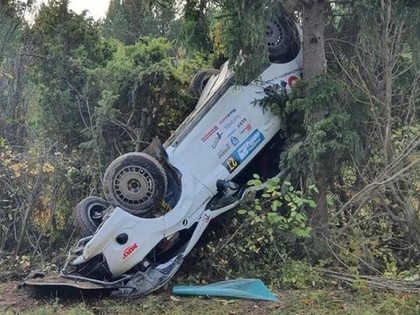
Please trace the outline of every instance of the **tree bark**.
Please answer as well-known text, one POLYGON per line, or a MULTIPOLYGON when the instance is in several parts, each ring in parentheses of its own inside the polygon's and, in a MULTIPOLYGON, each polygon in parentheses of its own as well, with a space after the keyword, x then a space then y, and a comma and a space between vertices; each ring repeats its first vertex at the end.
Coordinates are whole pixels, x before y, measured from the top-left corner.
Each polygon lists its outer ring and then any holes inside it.
POLYGON ((303 57, 304 61, 303 70, 303 78, 308 81, 325 72, 326 66, 326 61, 324 45, 325 15, 325 4, 324 0, 315 0, 311 1, 307 1, 303 2, 303 57))
MULTIPOLYGON (((325 15, 325 4, 324 0, 315 0, 309 1, 302 1, 303 5, 303 57, 304 61, 303 68, 303 77, 308 83, 319 75, 323 74, 326 69, 326 61, 324 45, 325 15)), ((326 254, 326 248, 322 245, 325 235, 328 234, 328 212, 326 199, 327 195, 327 186, 328 182, 327 173, 324 167, 319 163, 318 169, 314 171, 316 183, 319 193, 315 199, 317 205, 310 215, 311 225, 314 229, 315 237, 314 243, 318 244, 313 252, 322 259, 326 254)), ((306 114, 305 120, 310 123, 324 118, 324 112, 311 111, 309 109, 306 114)))

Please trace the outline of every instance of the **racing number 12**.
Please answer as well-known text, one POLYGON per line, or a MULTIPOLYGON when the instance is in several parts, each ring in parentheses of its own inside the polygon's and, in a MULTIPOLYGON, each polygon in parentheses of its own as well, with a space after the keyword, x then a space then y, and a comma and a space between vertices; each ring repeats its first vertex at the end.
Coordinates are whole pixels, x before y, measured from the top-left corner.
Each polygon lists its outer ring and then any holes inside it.
POLYGON ((230 173, 238 166, 238 161, 237 161, 232 157, 230 157, 226 162, 227 168, 230 173))

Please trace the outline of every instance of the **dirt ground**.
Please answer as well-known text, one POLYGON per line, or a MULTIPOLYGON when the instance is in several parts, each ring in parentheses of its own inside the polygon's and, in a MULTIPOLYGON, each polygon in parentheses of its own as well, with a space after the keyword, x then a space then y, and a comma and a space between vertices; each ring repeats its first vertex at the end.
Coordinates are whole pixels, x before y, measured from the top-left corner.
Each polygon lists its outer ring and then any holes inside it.
POLYGON ((108 294, 96 292, 80 292, 80 290, 72 290, 59 294, 46 290, 35 290, 22 286, 22 281, 9 281, 0 283, 0 314, 54 314, 58 307, 68 310, 70 315, 78 312, 70 310, 75 309, 80 309, 79 304, 83 303, 83 310, 80 314, 155 314, 202 314, 222 314, 267 314, 281 308, 281 302, 269 302, 245 300, 228 300, 221 298, 214 298, 208 299, 199 298, 177 297, 172 295, 169 287, 159 290, 157 293, 145 298, 129 300, 123 300, 109 298, 108 294), (199 312, 197 309, 197 303, 201 304, 199 312), (131 307, 126 306, 128 301, 131 307), (143 310, 138 313, 138 309, 143 310))
POLYGON ((82 315, 141 314, 196 315, 203 314, 210 315, 272 314, 279 315, 386 315, 420 315, 420 300, 417 295, 412 295, 382 292, 362 291, 333 287, 317 289, 274 291, 280 301, 274 302, 208 297, 192 297, 174 296, 171 292, 172 286, 169 285, 153 294, 143 298, 133 299, 110 299, 107 294, 98 292, 82 293, 78 290, 65 292, 65 294, 57 294, 57 292, 33 290, 21 287, 22 282, 14 280, 0 283, 0 314, 45 315, 61 314, 82 315))
POLYGON ((13 310, 18 312, 27 309, 29 309, 38 304, 40 304, 38 300, 28 294, 24 289, 20 288, 21 282, 15 281, 11 281, 6 283, 0 283, 0 310, 13 310))

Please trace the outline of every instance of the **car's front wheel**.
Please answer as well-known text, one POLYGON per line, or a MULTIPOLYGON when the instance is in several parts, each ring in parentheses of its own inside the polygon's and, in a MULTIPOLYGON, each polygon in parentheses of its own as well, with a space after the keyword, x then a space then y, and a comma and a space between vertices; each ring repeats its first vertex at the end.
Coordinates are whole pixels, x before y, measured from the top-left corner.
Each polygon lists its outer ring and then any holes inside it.
POLYGON ((144 153, 129 153, 121 156, 116 159, 108 166, 103 179, 103 188, 106 199, 113 205, 121 208, 135 215, 139 216, 159 207, 166 194, 167 188, 167 176, 162 166, 156 159, 149 155, 144 153))

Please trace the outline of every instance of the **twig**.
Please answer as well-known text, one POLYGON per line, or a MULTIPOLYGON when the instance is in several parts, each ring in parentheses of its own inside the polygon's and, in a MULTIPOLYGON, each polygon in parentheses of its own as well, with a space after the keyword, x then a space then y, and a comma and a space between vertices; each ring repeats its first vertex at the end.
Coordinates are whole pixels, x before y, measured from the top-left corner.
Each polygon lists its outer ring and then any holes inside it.
POLYGON ((420 281, 416 280, 411 281, 411 280, 388 279, 382 276, 355 275, 345 273, 327 269, 319 268, 315 268, 313 269, 323 274, 327 277, 342 281, 352 286, 356 284, 361 281, 369 288, 374 289, 388 291, 411 293, 420 293, 420 281))

